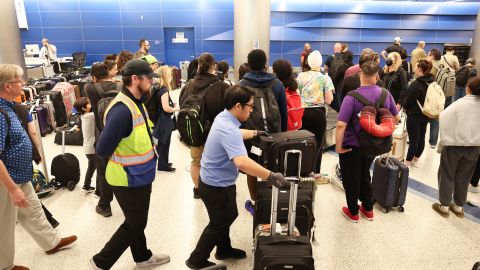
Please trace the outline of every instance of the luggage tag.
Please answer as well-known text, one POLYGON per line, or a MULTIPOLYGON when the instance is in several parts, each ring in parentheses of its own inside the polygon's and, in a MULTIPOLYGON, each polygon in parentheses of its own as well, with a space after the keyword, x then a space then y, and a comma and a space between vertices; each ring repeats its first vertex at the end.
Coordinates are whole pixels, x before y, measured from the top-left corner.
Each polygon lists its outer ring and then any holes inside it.
POLYGON ((262 156, 262 150, 259 148, 255 146, 252 146, 251 149, 250 153, 251 151, 251 153, 256 155, 258 156, 262 156))

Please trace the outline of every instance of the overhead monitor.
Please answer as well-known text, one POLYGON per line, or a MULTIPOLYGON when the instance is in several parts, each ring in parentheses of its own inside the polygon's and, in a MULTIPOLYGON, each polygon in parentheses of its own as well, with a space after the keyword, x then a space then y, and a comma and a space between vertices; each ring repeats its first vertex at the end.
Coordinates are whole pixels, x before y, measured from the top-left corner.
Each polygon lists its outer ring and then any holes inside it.
POLYGON ((40 48, 38 44, 26 44, 25 46, 26 50, 26 54, 29 55, 39 55, 40 53, 40 48))

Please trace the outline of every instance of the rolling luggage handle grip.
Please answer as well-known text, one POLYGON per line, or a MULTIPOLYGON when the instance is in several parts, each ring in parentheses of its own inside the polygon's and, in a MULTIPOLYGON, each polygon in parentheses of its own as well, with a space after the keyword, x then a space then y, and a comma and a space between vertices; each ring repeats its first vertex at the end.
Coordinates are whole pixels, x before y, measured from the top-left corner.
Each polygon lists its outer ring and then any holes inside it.
MULTIPOLYGON (((302 155, 302 151, 294 149, 285 152, 284 163, 284 175, 286 174, 288 162, 288 156, 291 154, 298 154, 299 157, 298 162, 298 171, 296 177, 285 177, 285 181, 286 180, 290 182, 290 193, 288 217, 288 222, 287 226, 288 230, 288 235, 293 235, 295 225, 296 211, 296 206, 298 187, 298 183, 300 180, 301 165, 302 155)), ((270 226, 271 224, 270 232, 271 236, 275 235, 276 231, 277 214, 278 202, 278 193, 279 189, 272 185, 272 196, 271 211, 271 215, 270 226)))

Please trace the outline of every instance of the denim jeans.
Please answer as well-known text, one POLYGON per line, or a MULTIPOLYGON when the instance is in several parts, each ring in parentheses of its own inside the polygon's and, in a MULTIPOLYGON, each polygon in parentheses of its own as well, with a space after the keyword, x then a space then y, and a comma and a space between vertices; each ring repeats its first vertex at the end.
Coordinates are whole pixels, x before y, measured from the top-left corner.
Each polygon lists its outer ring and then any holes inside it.
POLYGON ((458 86, 456 86, 456 89, 454 99, 453 101, 455 101, 465 96, 466 94, 466 87, 458 86))

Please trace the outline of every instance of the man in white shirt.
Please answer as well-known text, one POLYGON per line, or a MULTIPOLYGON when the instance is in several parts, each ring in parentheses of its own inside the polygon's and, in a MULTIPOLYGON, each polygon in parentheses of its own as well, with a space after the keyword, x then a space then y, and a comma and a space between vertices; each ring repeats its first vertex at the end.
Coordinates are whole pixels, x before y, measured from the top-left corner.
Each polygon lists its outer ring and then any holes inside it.
POLYGON ((42 44, 43 46, 40 51, 40 58, 46 58, 51 62, 53 62, 57 60, 57 49, 55 45, 51 44, 50 44, 48 39, 44 38, 43 40, 42 38, 42 44))

